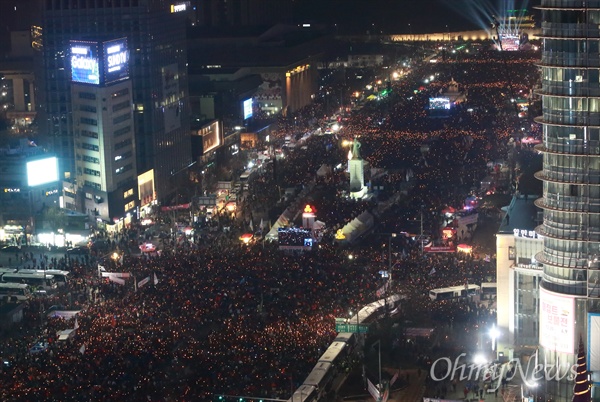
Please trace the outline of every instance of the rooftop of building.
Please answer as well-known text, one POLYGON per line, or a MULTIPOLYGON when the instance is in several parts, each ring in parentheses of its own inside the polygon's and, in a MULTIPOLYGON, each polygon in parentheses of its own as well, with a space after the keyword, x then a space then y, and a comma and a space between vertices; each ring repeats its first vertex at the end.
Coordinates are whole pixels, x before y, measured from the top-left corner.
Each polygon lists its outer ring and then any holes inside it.
POLYGON ((502 221, 498 230, 498 234, 510 234, 514 233, 514 229, 527 230, 534 230, 541 222, 539 221, 538 214, 542 210, 534 205, 534 200, 539 197, 535 195, 527 195, 520 194, 514 196, 511 202, 508 206, 501 208, 507 213, 502 221))

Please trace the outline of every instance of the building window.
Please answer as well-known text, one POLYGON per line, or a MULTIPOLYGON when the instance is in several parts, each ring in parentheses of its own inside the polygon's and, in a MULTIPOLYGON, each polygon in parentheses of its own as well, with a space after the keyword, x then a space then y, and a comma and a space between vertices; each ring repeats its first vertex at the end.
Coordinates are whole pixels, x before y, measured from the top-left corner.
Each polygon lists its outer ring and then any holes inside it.
POLYGON ((126 101, 121 102, 114 105, 113 106, 112 110, 113 112, 117 112, 119 111, 130 107, 130 103, 127 99, 126 101))
POLYGON ((85 143, 85 142, 81 144, 81 148, 98 152, 99 151, 99 147, 100 146, 87 143, 85 143))
POLYGON ((129 90, 128 88, 124 88, 124 89, 118 91, 112 94, 112 98, 116 98, 128 95, 129 94, 129 90))
POLYGON ((114 131, 114 136, 117 137, 124 134, 131 132, 131 126, 128 126, 124 127, 114 131))
POLYGON ((89 118, 81 117, 80 119, 80 123, 90 125, 97 126, 97 121, 98 120, 89 118))
POLYGON ((128 146, 132 144, 132 140, 130 139, 126 139, 126 140, 116 143, 114 147, 115 150, 118 150, 124 147, 128 146))
POLYGON ((83 172, 86 174, 98 177, 100 176, 100 171, 94 170, 95 169, 85 168, 84 167, 83 172))
POLYGON ((118 155, 115 156, 114 160, 117 161, 124 159, 130 158, 132 155, 132 151, 128 151, 122 154, 118 155))
POLYGON ((131 117, 130 113, 126 113, 126 114, 119 116, 113 119, 113 124, 115 124, 115 125, 126 121, 130 119, 131 117))
POLYGON ((97 112, 97 108, 94 106, 84 104, 80 104, 80 111, 86 112, 95 113, 97 112))
POLYGON ((115 174, 119 175, 132 169, 132 164, 127 164, 127 165, 120 167, 116 169, 115 170, 115 174))
POLYGON ((96 96, 94 93, 84 92, 79 92, 79 98, 81 99, 96 100, 96 96))
POLYGON ((87 155, 83 155, 82 159, 86 162, 90 162, 92 163, 99 164, 100 162, 98 158, 92 157, 87 155))
POLYGON ((508 247, 508 259, 514 261, 516 257, 515 247, 508 247))
POLYGON ((98 137, 98 133, 92 131, 86 130, 81 130, 80 132, 81 136, 90 138, 94 138, 97 139, 98 137))
POLYGON ((124 209, 126 210, 124 211, 128 211, 134 208, 135 206, 135 201, 130 201, 130 202, 126 204, 124 209))
POLYGON ((98 183, 93 182, 86 180, 85 179, 84 184, 85 186, 100 190, 101 189, 101 185, 98 183))
POLYGON ((124 192, 123 194, 123 198, 125 199, 133 195, 134 194, 134 190, 135 189, 131 188, 130 189, 124 192))

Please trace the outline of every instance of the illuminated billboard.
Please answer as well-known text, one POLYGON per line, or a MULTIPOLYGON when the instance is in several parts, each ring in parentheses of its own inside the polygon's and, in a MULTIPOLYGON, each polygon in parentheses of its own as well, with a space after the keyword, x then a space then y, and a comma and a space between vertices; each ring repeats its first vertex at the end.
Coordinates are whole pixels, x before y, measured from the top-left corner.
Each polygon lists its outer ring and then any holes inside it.
POLYGON ((450 102, 449 98, 445 97, 437 97, 435 98, 430 98, 429 101, 429 109, 432 110, 450 110, 450 102))
POLYGON ((72 82, 91 84, 98 85, 100 82, 100 73, 98 51, 98 44, 94 42, 76 41, 70 41, 70 54, 71 78, 72 82))
POLYGON ((107 84, 129 78, 129 52, 126 38, 119 39, 108 41, 103 43, 103 65, 104 83, 107 84))
POLYGON ((197 131, 197 134, 202 137, 202 145, 203 155, 218 148, 222 143, 222 133, 220 127, 219 121, 215 121, 197 131))
POLYGON ((549 350, 565 353, 574 354, 574 326, 575 302, 573 297, 562 296, 548 291, 540 287, 539 344, 549 350))
POLYGON ((28 186, 32 187, 54 182, 58 181, 58 161, 56 157, 50 157, 48 158, 28 161, 26 165, 28 186))
POLYGON ((138 197, 141 202, 141 206, 143 207, 153 202, 156 198, 155 188, 154 183, 154 173, 153 169, 151 169, 139 175, 138 176, 138 197))
POLYGON ((252 117, 253 113, 252 104, 252 98, 251 98, 243 101, 243 119, 246 120, 252 117))
POLYGON ((170 12, 172 13, 183 12, 189 9, 190 7, 190 2, 188 1, 184 1, 186 2, 181 2, 173 4, 170 5, 170 12))

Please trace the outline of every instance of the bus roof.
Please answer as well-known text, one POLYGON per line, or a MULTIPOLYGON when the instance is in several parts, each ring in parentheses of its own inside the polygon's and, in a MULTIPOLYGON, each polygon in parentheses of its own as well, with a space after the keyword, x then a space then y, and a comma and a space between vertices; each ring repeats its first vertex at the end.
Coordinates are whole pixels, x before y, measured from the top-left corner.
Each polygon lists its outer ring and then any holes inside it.
POLYGON ((29 287, 30 286, 26 284, 16 283, 0 283, 0 288, 7 289, 24 289, 29 287))
POLYGON ((40 273, 25 273, 18 272, 14 273, 6 273, 2 274, 2 279, 16 278, 31 279, 52 279, 55 277, 54 276, 50 274, 40 273))
POLYGON ((481 287, 484 288, 493 288, 497 287, 497 286, 496 282, 488 282, 484 283, 481 283, 481 287))
POLYGON ((323 362, 328 362, 333 363, 344 349, 346 347, 346 343, 344 342, 333 342, 328 348, 318 361, 323 362))
MULTIPOLYGON (((465 290, 465 285, 460 285, 462 286, 455 286, 443 288, 439 288, 430 290, 430 293, 438 293, 453 292, 465 290)), ((480 289, 479 285, 472 284, 468 284, 468 289, 473 290, 480 289)))

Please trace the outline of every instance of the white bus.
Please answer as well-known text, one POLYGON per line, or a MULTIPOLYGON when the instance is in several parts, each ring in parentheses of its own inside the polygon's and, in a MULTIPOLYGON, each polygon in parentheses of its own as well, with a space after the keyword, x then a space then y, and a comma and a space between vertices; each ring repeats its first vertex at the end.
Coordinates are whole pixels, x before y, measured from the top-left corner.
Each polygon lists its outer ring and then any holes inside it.
POLYGON ((463 298, 469 296, 474 296, 479 295, 480 291, 480 285, 473 285, 469 284, 469 285, 456 286, 444 288, 432 289, 429 293, 429 297, 433 300, 447 300, 459 298, 463 298))
POLYGON ((32 296, 29 287, 30 286, 26 284, 10 283, 0 283, 0 299, 4 299, 8 297, 14 297, 18 300, 29 300, 32 296))
POLYGON ((497 287, 496 283, 486 282, 488 283, 481 283, 481 299, 484 300, 492 300, 496 299, 497 291, 497 287))
POLYGON ((47 270, 19 270, 18 273, 29 274, 45 274, 46 276, 51 275, 53 276, 55 281, 58 286, 64 286, 68 283, 70 272, 68 271, 52 269, 47 270))
POLYGON ((5 283, 15 283, 26 284, 32 287, 40 289, 49 290, 56 289, 57 285, 53 275, 42 273, 23 273, 17 272, 15 273, 4 273, 1 277, 1 281, 5 283))
POLYGON ((255 170, 246 170, 245 172, 240 175, 239 181, 243 184, 245 184, 252 180, 254 176, 255 172, 255 170))

